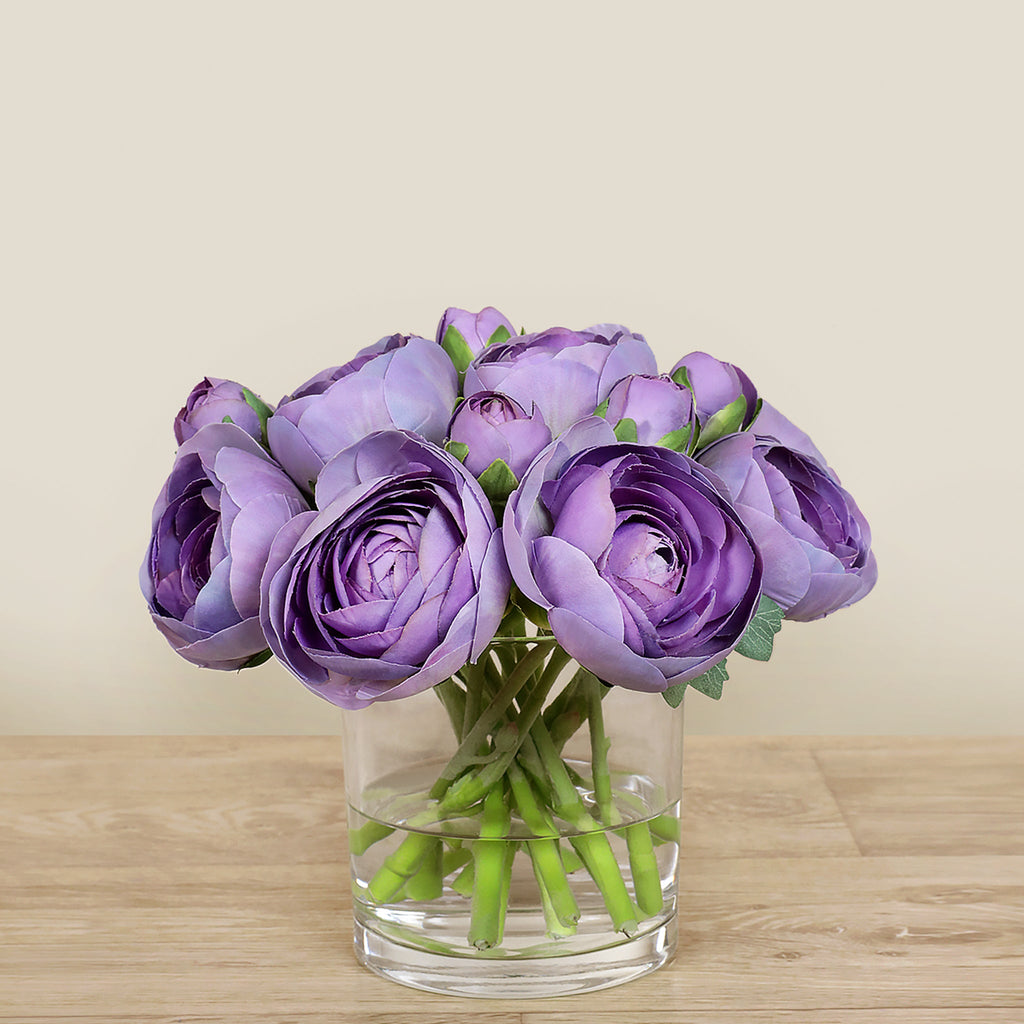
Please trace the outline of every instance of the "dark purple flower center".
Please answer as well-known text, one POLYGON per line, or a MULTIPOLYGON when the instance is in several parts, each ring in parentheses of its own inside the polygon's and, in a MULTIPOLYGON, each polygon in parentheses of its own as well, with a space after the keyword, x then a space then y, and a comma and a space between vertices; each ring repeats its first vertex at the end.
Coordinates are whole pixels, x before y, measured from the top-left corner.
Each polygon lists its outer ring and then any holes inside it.
POLYGON ((182 620, 194 604, 200 591, 209 580, 212 569, 211 560, 212 550, 220 515, 213 486, 203 472, 199 457, 193 454, 183 461, 181 472, 187 481, 179 494, 168 505, 155 532, 150 555, 150 569, 154 583, 154 605, 158 613, 182 620))
POLYGON ((859 523, 851 512, 843 489, 814 461, 782 446, 772 446, 765 453, 765 460, 783 474, 790 486, 802 519, 820 540, 823 548, 832 554, 850 571, 862 568, 866 562, 868 551, 863 539, 859 523))

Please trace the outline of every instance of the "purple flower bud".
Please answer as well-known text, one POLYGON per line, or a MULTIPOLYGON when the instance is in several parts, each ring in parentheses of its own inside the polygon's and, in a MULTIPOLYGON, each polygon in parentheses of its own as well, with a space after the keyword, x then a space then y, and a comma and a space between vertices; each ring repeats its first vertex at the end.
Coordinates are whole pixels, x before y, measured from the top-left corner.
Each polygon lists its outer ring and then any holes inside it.
POLYGON ((442 342, 449 326, 453 326, 459 331, 474 356, 485 348, 496 331, 504 327, 510 337, 516 336, 516 332, 510 321, 499 311, 489 306, 476 313, 450 306, 445 312, 437 328, 436 340, 438 344, 442 342))
POLYGON ((368 436, 337 455, 324 468, 316 485, 319 509, 297 517, 277 534, 263 574, 261 616, 272 652, 313 692, 345 708, 362 708, 375 701, 410 696, 442 681, 479 656, 493 637, 506 607, 510 584, 500 538, 490 503, 469 471, 451 455, 408 432, 384 431, 368 436))
POLYGON ((212 423, 201 427, 179 447, 171 474, 154 508, 152 538, 139 577, 154 623, 180 655, 197 666, 236 670, 268 647, 258 620, 261 575, 275 534, 289 519, 309 508, 292 482, 258 443, 236 424, 212 423))
POLYGON ((644 444, 656 444, 671 433, 693 427, 695 423, 693 399, 690 391, 667 376, 634 375, 621 379, 612 389, 608 397, 608 406, 605 418, 613 427, 624 419, 632 419, 637 425, 637 442, 644 444))
MULTIPOLYGON (((174 421, 174 434, 179 444, 189 439, 204 425, 223 422, 228 419, 258 441, 264 436, 260 415, 245 397, 246 388, 236 382, 207 376, 193 388, 174 421)), ((273 406, 266 406, 267 413, 273 413, 273 406)), ((254 401, 262 403, 254 395, 254 401)))
POLYGON ((540 413, 533 407, 529 415, 517 401, 497 392, 479 392, 461 402, 452 418, 448 433, 450 440, 467 446, 469 455, 462 461, 472 474, 479 476, 497 459, 502 459, 519 479, 536 456, 551 441, 551 435, 540 413))
POLYGON ((577 421, 590 415, 608 396, 615 383, 629 374, 657 374, 656 358, 642 336, 632 334, 619 325, 598 325, 580 332, 557 328, 513 338, 506 342, 489 346, 477 356, 466 371, 464 393, 468 397, 478 392, 498 391, 511 397, 524 408, 536 406, 554 437, 577 421))
POLYGON ((269 448, 288 473, 303 489, 310 490, 324 464, 345 448, 377 430, 399 428, 412 431, 436 443, 442 443, 457 395, 457 374, 448 356, 439 346, 423 337, 392 335, 361 351, 350 363, 322 372, 302 386, 288 399, 284 399, 268 423, 269 448))
POLYGON ((405 345, 410 336, 394 334, 382 338, 360 350, 355 357, 342 365, 328 368, 315 375, 295 390, 292 394, 281 399, 281 405, 305 397, 321 394, 329 388, 332 383, 357 372, 367 363, 381 355, 391 352, 405 345))
POLYGON ((661 691, 704 674, 735 647, 755 613, 761 595, 762 557, 744 523, 717 489, 714 478, 689 457, 663 447, 617 443, 609 424, 594 418, 576 424, 535 460, 507 504, 502 532, 512 578, 527 598, 546 609, 553 633, 565 649, 581 664, 607 683, 648 691, 661 691))
POLYGON ((716 413, 724 409, 741 396, 745 399, 745 409, 739 429, 745 429, 751 425, 757 411, 757 391, 747 375, 738 366, 718 360, 704 352, 695 351, 681 358, 673 367, 671 373, 675 374, 681 368, 685 368, 694 399, 698 419, 702 427, 716 413))

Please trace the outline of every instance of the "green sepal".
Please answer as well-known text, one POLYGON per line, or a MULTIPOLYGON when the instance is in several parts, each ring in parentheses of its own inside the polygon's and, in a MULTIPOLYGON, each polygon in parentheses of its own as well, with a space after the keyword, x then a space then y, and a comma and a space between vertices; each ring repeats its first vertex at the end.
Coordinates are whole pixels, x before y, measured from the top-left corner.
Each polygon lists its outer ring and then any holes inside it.
POLYGON ((551 629, 546 610, 528 598, 517 588, 514 588, 510 599, 523 613, 528 620, 542 630, 551 629))
POLYGON ((499 325, 489 338, 486 344, 488 346, 503 343, 511 337, 511 332, 503 325, 499 325))
POLYGON ((619 421, 614 430, 615 436, 620 442, 633 443, 638 443, 638 432, 636 422, 632 418, 626 417, 619 421))
POLYGON ((709 417, 702 429, 697 448, 704 448, 721 438, 740 431, 747 411, 747 404, 745 396, 740 395, 732 402, 709 417))
POLYGON ((234 425, 234 422, 230 415, 225 415, 222 419, 221 423, 225 423, 229 424, 234 425))
POLYGON ((689 380, 686 367, 683 365, 674 370, 670 376, 670 379, 677 384, 692 391, 692 386, 689 380))
POLYGON ((267 435, 267 422, 272 414, 273 410, 248 388, 242 387, 242 393, 246 402, 254 411, 257 415, 259 419, 261 430, 262 442, 265 448, 268 444, 267 435))
POLYGON ((515 475, 506 462, 501 459, 495 459, 478 478, 481 487, 492 503, 500 503, 505 501, 515 490, 518 485, 518 481, 515 475))
POLYGON ((716 700, 721 697, 724 682, 729 678, 724 659, 700 676, 688 682, 677 684, 662 692, 663 699, 672 707, 676 709, 682 701, 687 685, 716 700))
POLYGON ((464 463, 469 453, 469 447, 465 443, 456 441, 449 440, 444 443, 444 450, 453 456, 459 461, 464 463))
POLYGON ((782 607, 769 597, 762 595, 755 615, 735 648, 737 653, 754 660, 768 661, 772 655, 774 635, 780 631, 784 615, 782 607))
POLYGON ((595 408, 593 415, 603 418, 606 417, 609 406, 609 399, 606 399, 595 408))
POLYGON ((675 451, 683 453, 687 453, 693 434, 693 428, 691 424, 687 426, 671 431, 658 440, 657 444, 675 451))
POLYGON ((441 346, 448 355, 460 376, 460 382, 473 358, 472 352, 462 333, 453 325, 449 325, 442 339, 441 346))
POLYGON ((240 667, 239 672, 243 669, 259 666, 269 660, 273 657, 273 652, 268 648, 252 656, 240 667))

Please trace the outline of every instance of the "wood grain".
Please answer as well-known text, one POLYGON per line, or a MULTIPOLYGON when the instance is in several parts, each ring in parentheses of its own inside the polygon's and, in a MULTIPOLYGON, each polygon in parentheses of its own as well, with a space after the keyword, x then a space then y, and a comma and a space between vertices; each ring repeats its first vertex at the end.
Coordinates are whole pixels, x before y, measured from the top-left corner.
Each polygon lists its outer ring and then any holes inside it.
POLYGON ((492 1024, 655 1021, 671 1024, 788 1021, 845 1024, 937 1024, 1024 1021, 1024 813, 1020 813, 1024 743, 1019 740, 776 739, 687 738, 679 952, 674 962, 647 979, 586 996, 524 1002, 455 999, 407 990, 358 968, 352 954, 339 741, 333 737, 6 738, 0 751, 0 1014, 4 1024, 225 1022, 317 1024, 353 1020, 382 1024, 488 1021, 492 1024))

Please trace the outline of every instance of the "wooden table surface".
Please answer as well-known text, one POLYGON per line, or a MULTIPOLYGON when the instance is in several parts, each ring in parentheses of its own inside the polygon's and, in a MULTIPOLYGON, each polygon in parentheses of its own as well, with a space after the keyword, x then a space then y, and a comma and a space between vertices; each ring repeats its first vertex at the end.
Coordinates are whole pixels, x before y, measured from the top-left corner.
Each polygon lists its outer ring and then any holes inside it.
POLYGON ((49 737, 0 740, 0 1021, 30 1024, 70 1021, 86 1024, 237 1022, 268 1024, 398 1024, 554 1024, 648 1020, 664 1024, 801 1022, 831 1024, 1024 1024, 1024 738, 931 739, 686 738, 680 947, 674 962, 644 980, 582 996, 516 1002, 461 999, 413 992, 359 968, 352 952, 339 739, 330 737, 49 737))

